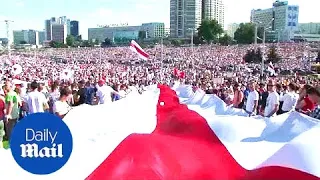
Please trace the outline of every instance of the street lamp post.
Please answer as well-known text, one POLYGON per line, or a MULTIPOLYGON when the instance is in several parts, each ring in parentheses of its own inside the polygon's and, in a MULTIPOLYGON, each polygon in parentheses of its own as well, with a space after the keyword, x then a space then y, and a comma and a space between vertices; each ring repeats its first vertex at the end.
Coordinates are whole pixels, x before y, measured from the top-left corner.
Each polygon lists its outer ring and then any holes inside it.
MULTIPOLYGON (((261 68, 261 78, 263 78, 264 70, 265 54, 266 46, 265 48, 266 34, 266 30, 270 29, 270 27, 268 27, 274 20, 274 18, 272 18, 272 19, 267 25, 263 27, 263 44, 262 53, 261 68), (267 27, 269 28, 266 28, 267 27)), ((255 44, 256 42, 258 37, 257 34, 257 24, 255 24, 255 44)), ((261 22, 257 22, 260 23, 261 25, 261 22)))
POLYGON ((163 37, 161 37, 161 62, 163 62, 163 37))
MULTIPOLYGON (((191 31, 191 45, 192 53, 192 57, 193 59, 194 47, 194 41, 193 43, 194 35, 194 29, 193 28, 189 28, 187 29, 191 31)), ((192 58, 192 68, 194 65, 194 61, 192 58)))
POLYGON ((255 32, 254 37, 255 35, 254 40, 254 44, 256 47, 257 43, 258 35, 257 37, 258 29, 258 25, 257 24, 253 24, 255 25, 255 32))
POLYGON ((191 37, 190 41, 191 39, 191 44, 192 52, 193 54, 194 41, 193 43, 194 35, 194 29, 193 28, 189 28, 187 29, 191 31, 191 37))

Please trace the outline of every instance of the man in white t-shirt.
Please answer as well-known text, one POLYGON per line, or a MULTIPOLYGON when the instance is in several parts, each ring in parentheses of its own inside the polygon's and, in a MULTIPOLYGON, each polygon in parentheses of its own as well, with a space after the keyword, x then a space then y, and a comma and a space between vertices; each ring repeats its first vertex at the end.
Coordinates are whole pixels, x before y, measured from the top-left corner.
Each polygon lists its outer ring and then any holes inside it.
POLYGON ((257 111, 258 102, 259 98, 259 95, 255 88, 256 88, 256 86, 255 82, 251 82, 249 85, 249 87, 250 93, 248 95, 246 105, 246 111, 249 115, 250 116, 255 115, 257 111))
POLYGON ((45 112, 45 110, 49 109, 49 106, 46 98, 44 94, 38 91, 38 83, 34 81, 34 82, 31 83, 31 89, 32 91, 28 93, 24 100, 27 106, 27 112, 30 114, 37 113, 41 113, 45 112))
POLYGON ((267 90, 268 88, 269 94, 267 99, 266 106, 264 112, 264 117, 270 117, 275 116, 277 111, 278 111, 280 102, 279 101, 280 98, 278 93, 276 91, 275 83, 273 81, 269 81, 267 85, 267 90))
POLYGON ((98 99, 99 103, 100 104, 111 103, 112 101, 112 95, 114 94, 119 95, 119 93, 114 90, 109 86, 105 85, 105 82, 103 80, 99 80, 98 82, 98 86, 96 95, 98 99))

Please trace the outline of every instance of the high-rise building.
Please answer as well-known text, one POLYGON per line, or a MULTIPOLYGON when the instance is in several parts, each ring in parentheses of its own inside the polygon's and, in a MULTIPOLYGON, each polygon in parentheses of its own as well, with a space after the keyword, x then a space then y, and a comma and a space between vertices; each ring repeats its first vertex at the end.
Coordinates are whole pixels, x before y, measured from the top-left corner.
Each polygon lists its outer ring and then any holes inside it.
POLYGON ((52 41, 60 42, 65 43, 66 43, 66 39, 68 34, 67 33, 67 24, 54 23, 51 25, 52 29, 52 41))
POLYGON ((234 38, 234 34, 239 27, 239 24, 235 23, 231 23, 233 24, 229 24, 227 28, 227 33, 230 37, 234 38))
POLYGON ((56 21, 52 21, 52 19, 48 20, 45 20, 45 38, 47 41, 51 41, 52 37, 51 39, 52 35, 52 27, 51 26, 52 22, 54 22, 56 21))
POLYGON ((45 39, 45 31, 38 31, 37 34, 38 41, 37 39, 38 44, 36 45, 42 45, 44 43, 45 39))
POLYGON ((220 25, 224 28, 224 5, 223 0, 202 0, 202 19, 206 19, 213 20, 213 19, 217 20, 220 25))
POLYGON ((48 42, 49 41, 53 40, 52 36, 53 32, 52 28, 53 24, 57 25, 58 24, 62 25, 66 25, 66 31, 67 35, 70 35, 71 31, 71 22, 69 18, 68 20, 66 16, 62 16, 58 18, 52 17, 51 19, 47 20, 45 20, 45 38, 48 42))
POLYGON ((75 37, 79 36, 79 22, 77 21, 71 21, 70 24, 70 34, 75 37))
POLYGON ((192 32, 193 32, 200 26, 202 17, 202 0, 170 0, 170 36, 173 37, 177 37, 181 38, 190 37, 192 32))
POLYGON ((298 28, 299 6, 295 5, 288 5, 288 1, 278 1, 278 0, 273 3, 273 7, 268 9, 261 10, 261 9, 256 10, 252 10, 251 15, 251 22, 252 22, 258 25, 258 26, 266 28, 267 34, 268 32, 269 31, 273 31, 278 32, 275 34, 277 34, 275 38, 276 39, 283 41, 289 41, 293 38, 294 32, 298 30, 298 28))

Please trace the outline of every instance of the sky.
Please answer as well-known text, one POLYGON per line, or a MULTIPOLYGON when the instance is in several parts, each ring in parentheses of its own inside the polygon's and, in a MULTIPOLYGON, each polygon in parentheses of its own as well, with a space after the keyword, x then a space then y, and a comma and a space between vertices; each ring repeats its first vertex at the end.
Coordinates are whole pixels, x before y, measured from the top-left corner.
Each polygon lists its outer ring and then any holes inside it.
MULTIPOLYGON (((141 23, 154 22, 164 22, 168 28, 169 27, 170 17, 170 0, 0 0, 0 37, 6 37, 6 27, 3 21, 4 20, 8 19, 13 21, 10 26, 10 30, 18 30, 27 29, 44 30, 44 20, 54 17, 66 16, 72 20, 79 20, 80 33, 86 40, 88 32, 88 28, 93 28, 101 25, 127 23, 130 25, 140 25, 141 23)), ((225 25, 232 23, 248 22, 250 19, 250 13, 252 9, 259 9, 270 8, 275 0, 224 0, 225 8, 225 25)), ((320 4, 320 0, 289 0, 289 5, 300 5, 299 23, 310 22, 320 22, 320 15, 319 10, 320 4)))

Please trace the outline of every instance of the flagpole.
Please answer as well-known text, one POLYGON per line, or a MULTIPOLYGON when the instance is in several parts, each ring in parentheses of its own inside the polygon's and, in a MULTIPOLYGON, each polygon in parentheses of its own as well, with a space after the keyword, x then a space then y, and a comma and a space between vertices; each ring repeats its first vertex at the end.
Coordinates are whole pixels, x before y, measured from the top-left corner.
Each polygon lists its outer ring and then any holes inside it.
POLYGON ((161 37, 161 62, 163 62, 163 37, 161 37))
POLYGON ((102 48, 100 46, 100 55, 99 56, 100 60, 100 64, 102 64, 101 56, 101 52, 102 48))

